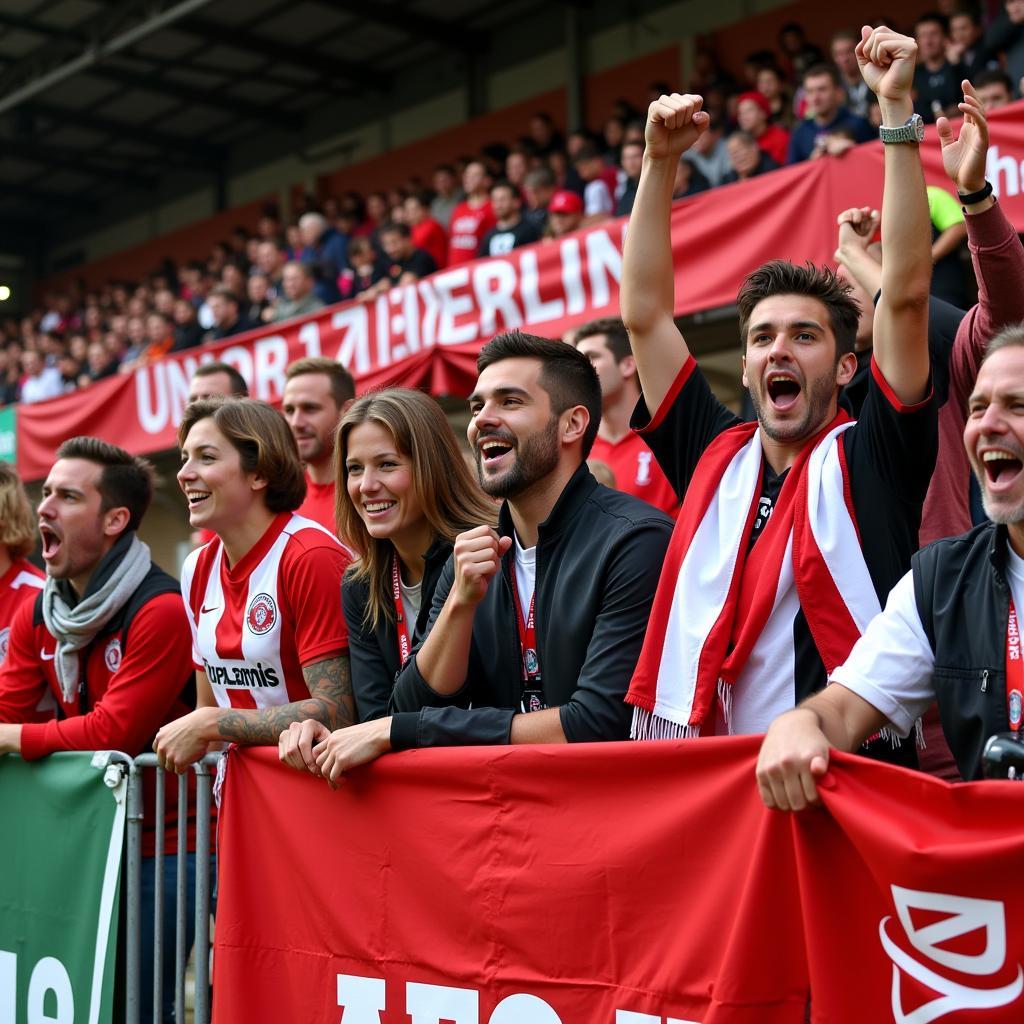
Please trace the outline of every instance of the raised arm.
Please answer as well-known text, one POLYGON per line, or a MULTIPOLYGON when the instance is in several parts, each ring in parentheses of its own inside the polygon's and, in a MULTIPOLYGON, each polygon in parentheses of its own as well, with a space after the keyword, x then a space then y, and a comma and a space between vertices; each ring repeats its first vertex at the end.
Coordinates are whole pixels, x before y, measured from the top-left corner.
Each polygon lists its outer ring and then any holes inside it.
MULTIPOLYGON (((918 145, 914 143, 892 143, 885 145, 885 173, 881 223, 883 256, 881 296, 875 314, 873 342, 874 360, 899 402, 908 406, 922 401, 928 393, 930 366, 927 333, 928 299, 932 265, 930 220, 918 145)), ((894 129, 905 124, 913 113, 912 84, 918 46, 913 39, 883 27, 872 30, 865 25, 856 51, 863 78, 879 100, 883 126, 894 129)))
POLYGON ((674 281, 670 228, 672 196, 678 159, 708 127, 709 115, 702 110, 701 96, 673 94, 661 97, 650 105, 645 132, 646 146, 641 174, 625 240, 620 297, 621 314, 630 337, 647 408, 653 413, 659 408, 690 354, 674 320, 674 281))
POLYGON ((838 241, 834 258, 862 288, 872 300, 882 287, 882 261, 874 251, 873 240, 879 224, 879 211, 866 207, 855 207, 842 211, 838 216, 838 241))

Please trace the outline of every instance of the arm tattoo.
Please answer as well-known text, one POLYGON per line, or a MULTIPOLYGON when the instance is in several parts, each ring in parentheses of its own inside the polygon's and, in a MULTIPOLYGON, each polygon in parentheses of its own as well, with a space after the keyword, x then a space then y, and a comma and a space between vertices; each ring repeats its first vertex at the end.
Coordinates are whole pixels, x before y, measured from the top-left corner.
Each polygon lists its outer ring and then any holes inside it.
POLYGON ((219 716, 217 725, 221 738, 245 745, 275 745, 281 733, 293 722, 313 718, 332 730, 353 725, 355 718, 354 701, 350 673, 349 657, 347 653, 302 667, 310 698, 273 708, 257 710, 232 709, 219 716))

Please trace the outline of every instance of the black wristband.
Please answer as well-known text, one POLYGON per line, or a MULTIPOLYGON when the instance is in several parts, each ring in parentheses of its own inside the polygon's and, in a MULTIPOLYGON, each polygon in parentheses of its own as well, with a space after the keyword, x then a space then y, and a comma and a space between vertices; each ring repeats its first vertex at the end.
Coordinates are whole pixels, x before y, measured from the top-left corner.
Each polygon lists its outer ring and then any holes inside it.
POLYGON ((965 206, 976 204, 989 197, 993 192, 993 187, 991 183, 986 180, 984 187, 978 191, 965 195, 958 192, 958 196, 962 205, 965 206))

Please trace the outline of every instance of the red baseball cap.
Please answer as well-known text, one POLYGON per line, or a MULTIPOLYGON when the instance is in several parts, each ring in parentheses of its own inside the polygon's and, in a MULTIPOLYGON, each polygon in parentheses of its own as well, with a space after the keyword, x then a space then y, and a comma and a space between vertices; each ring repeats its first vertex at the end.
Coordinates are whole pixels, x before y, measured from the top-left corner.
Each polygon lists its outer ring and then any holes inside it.
POLYGON ((770 116, 772 112, 770 102, 763 94, 758 91, 751 90, 740 94, 737 100, 737 104, 746 100, 752 101, 760 107, 766 116, 770 116))
POLYGON ((583 201, 577 193, 566 189, 562 189, 555 192, 550 201, 547 209, 549 213, 571 214, 583 212, 583 201))

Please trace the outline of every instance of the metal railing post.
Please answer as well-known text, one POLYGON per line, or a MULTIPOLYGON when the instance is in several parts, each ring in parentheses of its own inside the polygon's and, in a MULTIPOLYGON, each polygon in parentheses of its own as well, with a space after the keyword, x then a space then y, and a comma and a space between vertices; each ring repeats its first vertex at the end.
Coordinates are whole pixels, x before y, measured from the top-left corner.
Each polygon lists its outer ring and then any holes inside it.
POLYGON ((205 758, 194 766, 197 779, 196 832, 195 927, 194 947, 195 951, 195 995, 194 1024, 209 1024, 210 1019, 209 976, 209 929, 211 892, 210 877, 210 811, 212 783, 209 758, 205 758))
POLYGON ((153 942, 153 1022, 161 1022, 163 1018, 163 958, 164 881, 165 870, 166 810, 165 775, 164 769, 158 766, 155 769, 155 805, 154 820, 155 824, 153 942))
POLYGON ((187 964, 187 945, 186 938, 187 916, 187 853, 188 823, 188 795, 187 788, 188 776, 187 772, 178 776, 178 820, 177 845, 176 912, 175 1020, 183 1023, 185 1019, 185 976, 187 964))
POLYGON ((126 817, 128 846, 127 850, 126 919, 125 953, 126 971, 125 1005, 126 1024, 140 1024, 140 934, 141 906, 141 850, 144 803, 142 789, 142 771, 133 763, 129 763, 126 817))

